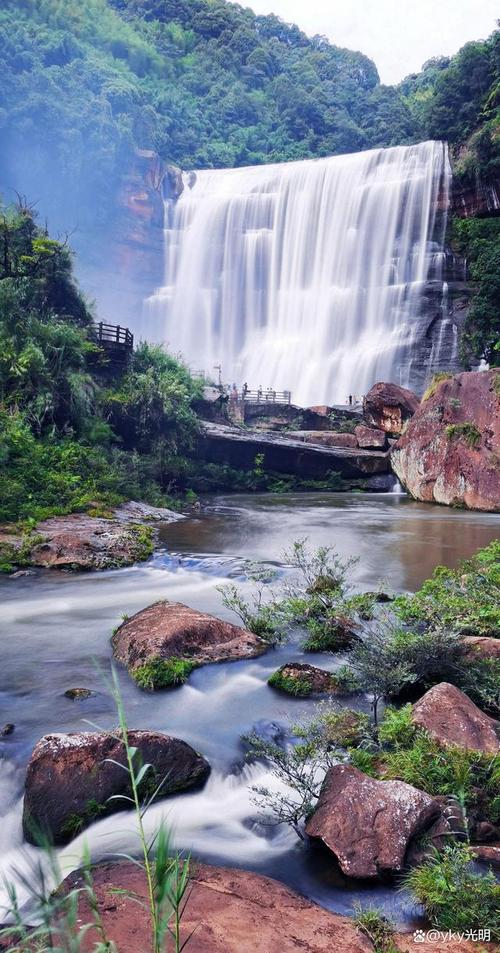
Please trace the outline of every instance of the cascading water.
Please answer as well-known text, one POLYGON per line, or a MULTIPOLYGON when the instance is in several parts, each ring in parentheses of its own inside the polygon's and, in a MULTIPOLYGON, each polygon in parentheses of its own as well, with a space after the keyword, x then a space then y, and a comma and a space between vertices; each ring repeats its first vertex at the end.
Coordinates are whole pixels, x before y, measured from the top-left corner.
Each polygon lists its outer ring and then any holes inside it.
POLYGON ((364 393, 377 379, 412 384, 412 368, 422 323, 418 321, 427 280, 440 287, 445 214, 437 215, 437 209, 447 209, 450 174, 446 145, 437 141, 322 159, 244 168, 202 171, 190 176, 178 201, 165 201, 165 285, 145 302, 142 332, 145 338, 165 341, 198 371, 222 364, 224 379, 259 387, 291 390, 294 402, 305 405, 346 401, 346 395, 364 393))

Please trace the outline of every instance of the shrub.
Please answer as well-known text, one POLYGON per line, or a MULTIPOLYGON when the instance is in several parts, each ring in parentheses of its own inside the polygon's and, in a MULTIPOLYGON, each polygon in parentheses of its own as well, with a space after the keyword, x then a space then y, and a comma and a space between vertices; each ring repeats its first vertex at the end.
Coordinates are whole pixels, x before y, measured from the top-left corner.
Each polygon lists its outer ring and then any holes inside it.
POLYGON ((432 396, 433 396, 442 381, 453 378, 453 374, 449 372, 438 372, 434 374, 430 383, 427 387, 422 397, 422 402, 428 400, 432 396))
POLYGON ((384 712, 384 716, 379 728, 378 735, 379 741, 383 744, 387 744, 396 748, 402 747, 407 748, 411 745, 415 736, 416 728, 412 721, 412 704, 407 704, 401 708, 387 707, 384 712))
MULTIPOLYGON (((497 785, 500 779, 500 756, 488 756, 462 748, 453 746, 441 747, 422 730, 417 730, 414 738, 407 747, 401 742, 394 750, 383 753, 381 760, 384 777, 400 779, 434 796, 451 796, 456 798, 465 810, 478 809, 483 816, 494 823, 500 818, 500 802, 497 785)), ((409 740, 410 734, 404 728, 399 737, 409 740)), ((389 734, 394 720, 389 716, 389 734)))
POLYGON ((357 905, 354 921, 362 933, 368 937, 373 945, 374 953, 399 953, 394 941, 394 936, 395 928, 391 921, 377 910, 370 908, 364 909, 357 905))
POLYGON ((406 622, 420 622, 427 626, 437 623, 450 627, 461 634, 500 635, 500 541, 495 540, 487 547, 478 551, 471 559, 461 562, 456 570, 440 566, 435 569, 431 578, 426 580, 416 594, 399 596, 392 605, 399 617, 406 622))
POLYGON ((423 864, 411 870, 405 879, 405 886, 411 890, 424 908, 427 915, 434 926, 442 930, 462 931, 491 930, 491 940, 500 940, 500 887, 491 871, 487 875, 474 873, 471 868, 473 857, 472 852, 465 846, 454 844, 445 847, 442 854, 436 854, 423 864))
POLYGON ((164 659, 159 656, 154 656, 144 664, 132 671, 132 675, 139 688, 149 691, 177 686, 185 683, 197 664, 187 659, 175 657, 164 659))
POLYGON ((305 675, 294 677, 285 675, 281 670, 278 670, 272 674, 268 680, 268 684, 272 687, 287 694, 299 697, 306 697, 311 694, 314 690, 312 683, 305 675))

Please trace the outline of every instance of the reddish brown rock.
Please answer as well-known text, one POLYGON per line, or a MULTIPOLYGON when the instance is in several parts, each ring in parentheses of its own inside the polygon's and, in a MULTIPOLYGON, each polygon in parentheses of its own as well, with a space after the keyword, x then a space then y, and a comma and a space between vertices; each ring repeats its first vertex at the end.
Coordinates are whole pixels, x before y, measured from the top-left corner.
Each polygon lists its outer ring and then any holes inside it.
MULTIPOLYGON (((128 802, 109 798, 113 795, 132 796, 128 773, 118 765, 127 763, 123 744, 110 733, 54 734, 44 736, 35 746, 28 766, 25 787, 23 815, 23 828, 26 839, 32 843, 37 843, 36 834, 41 831, 48 833, 54 844, 65 843, 94 821, 103 816, 130 807, 128 802), (109 759, 120 763, 114 765, 109 759)), ((131 745, 139 749, 142 762, 153 765, 145 778, 165 780, 159 796, 163 797, 199 786, 206 780, 210 771, 209 763, 184 741, 158 732, 146 731, 130 731, 128 736, 131 745)))
POLYGON ((387 433, 382 430, 373 428, 363 425, 358 425, 355 429, 354 433, 356 437, 358 446, 364 449, 385 449, 387 442, 387 433))
POLYGON ((496 659, 500 658, 500 639, 491 637, 481 636, 467 636, 462 639, 462 642, 466 648, 466 654, 469 658, 496 659))
POLYGON ((415 499, 493 512, 500 508, 500 370, 496 370, 463 373, 439 382, 428 398, 423 401, 408 426, 391 451, 391 461, 394 471, 405 488, 415 499))
POLYGON ((322 446, 333 447, 337 447, 358 448, 358 442, 354 434, 349 433, 326 431, 295 431, 292 438, 311 444, 318 444, 322 446))
POLYGON ((149 524, 178 520, 184 518, 168 509, 152 507, 142 503, 131 501, 109 511, 105 516, 86 513, 76 513, 48 519, 38 525, 35 532, 39 541, 33 546, 30 557, 33 565, 54 568, 91 570, 127 565, 143 560, 150 555, 155 530, 149 524))
POLYGON ((419 399, 413 392, 396 384, 379 382, 372 387, 363 400, 363 415, 368 424, 389 434, 396 435, 400 434, 406 421, 415 414, 419 406, 419 399))
POLYGON ((493 720, 486 715, 459 689, 448 683, 442 682, 430 689, 413 707, 412 720, 418 726, 426 730, 439 744, 460 746, 466 749, 479 751, 485 754, 496 754, 500 747, 493 720))
POLYGON ((413 837, 427 828, 440 812, 440 804, 427 794, 401 781, 379 781, 367 776, 352 765, 339 764, 329 769, 325 777, 316 809, 306 826, 307 835, 322 841, 336 857, 343 872, 350 877, 367 878, 387 873, 397 873, 403 868, 408 847, 413 837))
POLYGON ((113 655, 132 672, 152 659, 182 658, 191 660, 198 665, 215 662, 231 661, 244 658, 251 658, 263 653, 267 649, 267 644, 250 631, 179 603, 165 601, 156 602, 127 619, 117 630, 112 637, 113 655))
POLYGON ((269 683, 273 687, 288 694, 300 697, 305 697, 312 694, 331 693, 336 691, 335 675, 318 667, 303 663, 287 663, 279 668, 270 678, 269 683))
MULTIPOLYGON (((275 880, 239 869, 221 868, 192 863, 189 899, 181 923, 181 941, 192 935, 185 949, 192 953, 310 953, 373 953, 372 943, 360 933, 350 918, 333 914, 300 896, 275 880)), ((134 864, 120 863, 99 866, 94 870, 93 881, 107 937, 114 940, 121 953, 145 953, 145 939, 149 934, 147 890, 143 874, 134 864)), ((93 922, 82 891, 80 895, 78 917, 80 922, 93 922)), ((81 953, 91 953, 98 938, 91 929, 82 941, 81 953)), ((62 890, 84 886, 81 875, 77 871, 65 880, 62 890)))
POLYGON ((495 844, 481 845, 474 845, 472 849, 477 860, 490 865, 497 869, 500 869, 500 843, 495 844))

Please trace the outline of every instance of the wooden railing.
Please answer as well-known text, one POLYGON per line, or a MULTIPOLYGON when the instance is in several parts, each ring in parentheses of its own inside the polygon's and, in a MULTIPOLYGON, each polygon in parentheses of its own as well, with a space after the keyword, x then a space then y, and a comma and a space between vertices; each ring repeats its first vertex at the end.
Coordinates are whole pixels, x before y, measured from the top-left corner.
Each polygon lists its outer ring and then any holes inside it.
POLYGON ((291 391, 278 391, 270 389, 262 389, 254 390, 244 389, 238 394, 238 398, 246 402, 259 403, 267 403, 291 404, 291 391))
POLYGON ((131 331, 127 328, 117 325, 108 324, 103 322, 99 322, 94 325, 95 333, 95 337, 98 343, 113 349, 130 351, 133 349, 134 337, 131 331))

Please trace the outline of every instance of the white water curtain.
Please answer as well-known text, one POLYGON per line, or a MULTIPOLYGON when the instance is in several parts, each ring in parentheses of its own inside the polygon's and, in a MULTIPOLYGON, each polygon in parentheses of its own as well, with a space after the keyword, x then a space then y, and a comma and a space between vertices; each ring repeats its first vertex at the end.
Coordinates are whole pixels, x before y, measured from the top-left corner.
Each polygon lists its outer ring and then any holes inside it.
POLYGON ((414 326, 427 276, 439 277, 443 235, 435 237, 436 206, 446 207, 450 174, 446 145, 437 141, 315 160, 224 170, 200 170, 191 189, 187 183, 177 203, 165 202, 165 285, 145 302, 142 337, 166 342, 174 352, 180 352, 195 370, 211 370, 220 363, 225 381, 292 391, 292 401, 303 405, 344 402, 348 394, 363 394, 377 379, 408 383, 414 326))

